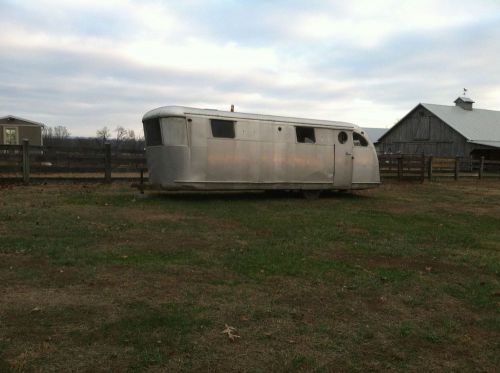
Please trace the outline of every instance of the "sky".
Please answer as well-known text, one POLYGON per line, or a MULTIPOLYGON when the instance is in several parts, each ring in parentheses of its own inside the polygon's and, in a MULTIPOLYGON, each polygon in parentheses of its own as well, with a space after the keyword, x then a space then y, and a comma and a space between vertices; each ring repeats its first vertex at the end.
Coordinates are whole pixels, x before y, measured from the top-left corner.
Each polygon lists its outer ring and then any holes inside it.
POLYGON ((500 0, 393 0, 320 1, 316 0, 178 0, 174 1, 92 0, 60 1, 47 0, 27 1, 0 0, 0 116, 15 115, 44 123, 49 126, 66 126, 73 136, 94 136, 97 130, 105 126, 113 130, 119 125, 141 133, 143 113, 160 106, 177 105, 228 110, 233 103, 237 111, 352 122, 364 127, 390 127, 420 102, 450 105, 466 88, 478 107, 500 111, 500 0))

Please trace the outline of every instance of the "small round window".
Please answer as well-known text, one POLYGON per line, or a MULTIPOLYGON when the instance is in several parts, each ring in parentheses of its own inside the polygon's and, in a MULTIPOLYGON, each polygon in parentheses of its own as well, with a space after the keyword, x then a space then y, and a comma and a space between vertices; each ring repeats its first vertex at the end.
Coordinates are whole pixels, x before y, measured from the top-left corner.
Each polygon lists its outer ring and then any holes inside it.
POLYGON ((339 142, 342 144, 343 144, 348 140, 348 136, 346 132, 343 131, 339 133, 338 138, 339 142))

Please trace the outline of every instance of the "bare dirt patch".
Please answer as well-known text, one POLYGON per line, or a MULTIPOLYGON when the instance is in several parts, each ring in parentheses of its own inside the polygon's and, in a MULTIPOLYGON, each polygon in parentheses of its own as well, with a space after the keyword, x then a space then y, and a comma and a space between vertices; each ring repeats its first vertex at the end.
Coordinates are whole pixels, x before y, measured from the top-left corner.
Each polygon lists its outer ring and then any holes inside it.
POLYGON ((124 208, 120 210, 119 217, 134 222, 159 222, 163 221, 168 222, 178 222, 187 219, 188 217, 187 215, 179 212, 172 212, 172 213, 161 211, 149 210, 138 208, 124 208))
POLYGON ((361 266, 368 269, 375 269, 379 268, 408 270, 417 271, 424 273, 433 273, 437 272, 444 273, 460 273, 469 270, 465 267, 450 263, 445 263, 437 258, 417 257, 409 257, 403 256, 399 257, 389 256, 385 256, 373 253, 362 253, 336 248, 327 253, 322 253, 319 257, 361 266))

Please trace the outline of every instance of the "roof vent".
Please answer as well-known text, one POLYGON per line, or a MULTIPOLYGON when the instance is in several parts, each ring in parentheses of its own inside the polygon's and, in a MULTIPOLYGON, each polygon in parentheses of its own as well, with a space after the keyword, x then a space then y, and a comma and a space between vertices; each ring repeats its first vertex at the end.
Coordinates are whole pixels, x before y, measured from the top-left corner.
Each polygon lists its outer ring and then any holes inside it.
POLYGON ((472 111, 473 109, 473 105, 474 101, 473 100, 469 98, 464 96, 459 96, 454 102, 456 105, 457 106, 461 107, 462 109, 472 111))

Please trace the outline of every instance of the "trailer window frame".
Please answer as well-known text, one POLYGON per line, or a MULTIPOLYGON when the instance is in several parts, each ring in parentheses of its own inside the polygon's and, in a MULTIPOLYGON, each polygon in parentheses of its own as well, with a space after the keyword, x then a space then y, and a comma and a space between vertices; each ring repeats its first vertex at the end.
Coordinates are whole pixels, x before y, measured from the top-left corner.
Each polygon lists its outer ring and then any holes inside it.
POLYGON ((232 120, 211 118, 210 121, 211 132, 213 138, 230 139, 236 139, 236 133, 235 129, 236 121, 232 120))
POLYGON ((296 141, 297 143, 310 144, 316 144, 315 127, 305 126, 295 126, 296 141))

